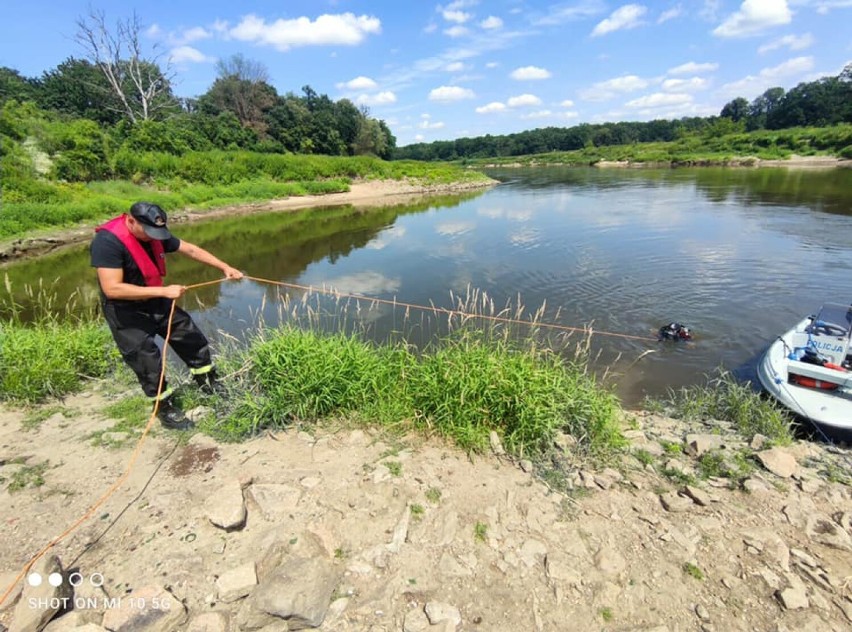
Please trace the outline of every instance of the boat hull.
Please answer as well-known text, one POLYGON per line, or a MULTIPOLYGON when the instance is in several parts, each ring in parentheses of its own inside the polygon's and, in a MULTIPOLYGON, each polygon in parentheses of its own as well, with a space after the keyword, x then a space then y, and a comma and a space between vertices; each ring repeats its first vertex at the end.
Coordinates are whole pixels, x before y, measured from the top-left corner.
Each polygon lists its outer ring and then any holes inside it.
POLYGON ((834 390, 826 390, 798 385, 790 382, 788 370, 791 364, 788 356, 790 351, 794 346, 793 341, 795 333, 800 332, 810 323, 810 319, 805 319, 792 329, 774 341, 762 356, 757 367, 757 375, 766 392, 795 414, 813 423, 820 432, 833 441, 844 441, 852 444, 852 372, 847 383, 834 390))

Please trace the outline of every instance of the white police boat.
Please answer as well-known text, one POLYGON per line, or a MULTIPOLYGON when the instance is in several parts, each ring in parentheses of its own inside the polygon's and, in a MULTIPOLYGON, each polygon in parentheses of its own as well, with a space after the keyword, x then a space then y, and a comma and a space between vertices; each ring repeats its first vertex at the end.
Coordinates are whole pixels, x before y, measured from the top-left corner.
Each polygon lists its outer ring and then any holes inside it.
POLYGON ((774 341, 763 355, 757 367, 758 378, 766 391, 792 412, 811 421, 830 440, 852 442, 852 350, 849 343, 852 338, 852 305, 824 304, 816 315, 809 316, 774 341))

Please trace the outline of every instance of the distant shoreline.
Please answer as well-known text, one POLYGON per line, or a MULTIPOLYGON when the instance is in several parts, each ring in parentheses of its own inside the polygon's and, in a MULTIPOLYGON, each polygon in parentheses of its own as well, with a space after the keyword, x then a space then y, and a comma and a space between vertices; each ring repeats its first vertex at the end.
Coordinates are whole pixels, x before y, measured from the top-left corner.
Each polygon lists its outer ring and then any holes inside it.
POLYGON ((558 166, 627 169, 658 168, 721 167, 746 168, 777 167, 815 169, 852 168, 852 160, 828 156, 802 156, 794 155, 786 159, 762 159, 752 156, 737 157, 724 160, 705 159, 661 161, 639 161, 625 160, 621 161, 603 160, 588 163, 576 162, 552 162, 540 161, 501 163, 493 163, 470 165, 469 168, 517 168, 558 166))

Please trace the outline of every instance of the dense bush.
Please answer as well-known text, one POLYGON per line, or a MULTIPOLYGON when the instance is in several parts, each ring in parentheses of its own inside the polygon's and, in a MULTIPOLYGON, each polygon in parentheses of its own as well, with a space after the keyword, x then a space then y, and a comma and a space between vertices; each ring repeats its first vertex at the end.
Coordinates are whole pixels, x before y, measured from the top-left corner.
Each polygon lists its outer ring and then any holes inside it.
POLYGON ((80 390, 83 378, 98 378, 106 376, 117 364, 117 353, 108 329, 101 323, 94 322, 70 324, 65 324, 49 321, 25 327, 14 323, 0 323, 0 400, 32 403, 41 401, 48 397, 58 397, 80 390), (50 353, 45 353, 45 349, 50 349, 50 353))
POLYGON ((392 427, 412 427, 445 435, 466 449, 477 451, 487 448, 490 433, 496 431, 512 454, 529 456, 545 453, 557 429, 573 434, 587 451, 601 453, 617 447, 623 443, 617 422, 618 400, 589 377, 582 362, 566 362, 557 354, 523 341, 514 345, 469 328, 439 341, 432 350, 417 355, 404 344, 377 346, 363 341, 355 335, 319 333, 313 330, 287 326, 259 338, 246 353, 248 369, 229 416, 209 429, 223 439, 240 440, 267 428, 281 426, 293 417, 308 420, 344 415, 392 427))

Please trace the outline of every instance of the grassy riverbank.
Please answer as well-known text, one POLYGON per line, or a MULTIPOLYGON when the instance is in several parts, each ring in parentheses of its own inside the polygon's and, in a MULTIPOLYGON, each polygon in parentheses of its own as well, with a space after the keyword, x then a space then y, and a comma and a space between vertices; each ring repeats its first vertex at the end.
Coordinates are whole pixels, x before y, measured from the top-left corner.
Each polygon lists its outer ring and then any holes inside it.
POLYGON ((42 232, 85 224, 94 224, 128 208, 133 202, 143 199, 157 203, 170 212, 192 209, 198 210, 298 196, 324 194, 348 191, 353 180, 392 180, 412 182, 429 186, 453 183, 487 182, 486 176, 451 165, 419 163, 413 161, 389 162, 369 157, 300 156, 246 152, 211 151, 207 152, 190 152, 180 156, 154 152, 118 155, 111 168, 115 179, 78 183, 61 182, 30 173, 3 180, 4 203, 0 217, 0 240, 24 237, 36 231, 42 232))
MULTIPOLYGON (((328 326, 329 309, 319 302, 286 307, 286 314, 301 314, 277 329, 261 327, 244 343, 220 351, 218 362, 228 376, 229 398, 204 402, 191 386, 177 390, 186 407, 205 402, 216 410, 200 423, 203 431, 223 441, 243 441, 267 430, 283 429, 294 421, 311 422, 344 418, 364 425, 393 430, 410 430, 443 435, 464 449, 479 452, 488 448, 491 432, 496 432, 508 452, 517 456, 541 459, 549 451, 558 432, 573 436, 583 454, 601 456, 617 451, 625 444, 619 426, 624 413, 616 396, 589 371, 587 339, 576 342, 543 339, 531 329, 520 330, 480 323, 475 317, 449 323, 447 330, 424 349, 415 349, 402 335, 381 345, 368 341, 365 330, 353 324, 360 308, 341 307, 328 326)), ((17 405, 32 404, 80 391, 91 378, 128 379, 105 326, 93 311, 67 319, 49 315, 47 308, 32 324, 25 325, 11 317, 0 326, 0 399, 17 405)), ((689 420, 729 420, 747 440, 759 432, 781 445, 790 441, 790 419, 747 387, 725 378, 707 386, 681 390, 648 407, 689 420)), ((169 369, 174 384, 181 384, 181 368, 169 369)), ((470 300, 464 313, 475 313, 476 300, 470 300)))
POLYGON ((550 165, 585 166, 608 162, 626 162, 634 164, 685 166, 751 166, 766 160, 789 160, 792 156, 813 157, 821 156, 852 159, 852 125, 843 124, 830 127, 814 128, 797 128, 730 133, 712 129, 700 135, 688 135, 670 142, 654 142, 604 146, 588 146, 578 150, 492 158, 487 157, 463 160, 459 163, 471 166, 545 166, 550 165))

